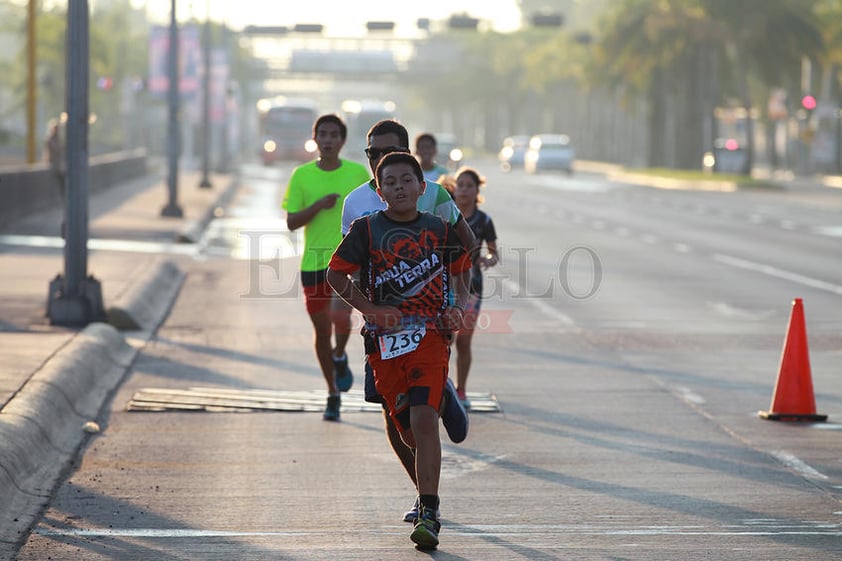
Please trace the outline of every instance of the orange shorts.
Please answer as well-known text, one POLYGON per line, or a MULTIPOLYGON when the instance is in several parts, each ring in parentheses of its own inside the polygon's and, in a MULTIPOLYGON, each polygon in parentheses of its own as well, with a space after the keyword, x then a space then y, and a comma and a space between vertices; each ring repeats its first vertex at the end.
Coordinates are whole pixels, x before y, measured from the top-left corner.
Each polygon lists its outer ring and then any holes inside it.
POLYGON ((448 373, 450 350, 447 340, 435 330, 428 330, 417 349, 409 353, 385 360, 381 359, 379 351, 372 353, 367 357, 374 371, 375 386, 396 425, 402 432, 410 428, 409 407, 420 405, 429 405, 438 411, 440 406, 448 373))
POLYGON ((305 272, 301 271, 301 278, 307 312, 311 315, 325 310, 332 301, 334 297, 334 292, 332 288, 326 280, 326 271, 305 272))

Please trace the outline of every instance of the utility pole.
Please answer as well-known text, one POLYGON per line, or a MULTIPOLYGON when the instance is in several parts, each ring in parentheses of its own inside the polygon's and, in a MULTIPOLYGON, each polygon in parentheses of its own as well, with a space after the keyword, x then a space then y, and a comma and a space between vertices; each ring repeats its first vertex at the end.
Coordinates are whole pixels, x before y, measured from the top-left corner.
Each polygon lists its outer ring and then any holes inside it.
MULTIPOLYGON (((230 148, 229 145, 229 117, 228 113, 230 89, 228 76, 226 74, 226 79, 223 88, 222 96, 223 102, 222 128, 221 137, 221 147, 218 168, 221 173, 228 173, 230 148)), ((227 21, 223 21, 221 30, 224 59, 227 64, 228 61, 228 45, 229 37, 227 21)))
POLYGON ((206 8, 206 18, 203 31, 203 67, 204 71, 203 82, 202 109, 202 178, 198 187, 211 189, 212 185, 209 179, 209 166, 211 137, 210 116, 210 98, 211 90, 210 86, 211 80, 211 57, 210 53, 211 49, 210 6, 210 1, 208 0, 206 8))
POLYGON ((36 162, 37 157, 36 142, 36 129, 37 69, 36 60, 37 62, 36 49, 37 44, 36 37, 36 0, 29 0, 28 5, 27 38, 27 108, 26 112, 27 122, 27 162, 31 164, 36 162))
POLYGON ((95 321, 104 321, 105 315, 100 282, 87 274, 88 206, 88 193, 89 55, 89 16, 87 0, 69 0, 67 16, 67 131, 67 155, 66 238, 64 250, 65 277, 58 276, 50 282, 47 314, 52 325, 80 326, 95 321))
POLYGON ((179 125, 179 38, 176 15, 176 0, 171 0, 171 17, 169 31, 168 71, 168 203, 161 211, 161 216, 183 218, 183 211, 177 202, 178 196, 178 159, 180 130, 179 125))

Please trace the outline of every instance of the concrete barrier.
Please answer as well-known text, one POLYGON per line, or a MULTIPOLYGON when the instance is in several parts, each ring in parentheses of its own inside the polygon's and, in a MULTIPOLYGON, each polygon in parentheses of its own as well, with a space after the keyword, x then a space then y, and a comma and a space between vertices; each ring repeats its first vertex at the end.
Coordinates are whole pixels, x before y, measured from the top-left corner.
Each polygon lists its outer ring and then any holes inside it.
POLYGON ((43 365, 0 412, 0 439, 4 444, 0 449, 0 558, 7 558, 37 519, 42 508, 48 504, 53 487, 65 472, 86 438, 85 423, 98 417, 100 409, 119 384, 138 352, 110 325, 95 322, 77 334, 69 344, 43 365))
POLYGON ((141 279, 126 290, 106 311, 107 323, 120 330, 133 331, 140 330, 153 332, 166 316, 179 291, 185 275, 174 263, 167 261, 160 264, 152 274, 141 279))
MULTIPOLYGON (((58 182, 46 163, 39 164, 12 166, 0 166, 0 227, 15 218, 49 208, 57 207, 62 204, 58 182)), ((112 187, 131 179, 147 175, 147 155, 144 149, 99 155, 90 158, 88 177, 88 189, 89 195, 112 187)))

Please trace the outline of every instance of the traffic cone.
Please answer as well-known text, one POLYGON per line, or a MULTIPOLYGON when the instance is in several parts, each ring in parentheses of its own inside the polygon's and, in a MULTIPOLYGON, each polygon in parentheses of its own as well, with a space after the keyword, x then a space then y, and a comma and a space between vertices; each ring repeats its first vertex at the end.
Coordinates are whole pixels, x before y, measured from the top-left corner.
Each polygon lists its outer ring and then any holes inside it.
POLYGON ((762 411, 758 413, 761 418, 771 420, 806 422, 822 422, 827 420, 827 415, 817 415, 811 376, 808 347, 802 299, 797 297, 793 302, 793 307, 784 344, 780 367, 769 411, 762 411))

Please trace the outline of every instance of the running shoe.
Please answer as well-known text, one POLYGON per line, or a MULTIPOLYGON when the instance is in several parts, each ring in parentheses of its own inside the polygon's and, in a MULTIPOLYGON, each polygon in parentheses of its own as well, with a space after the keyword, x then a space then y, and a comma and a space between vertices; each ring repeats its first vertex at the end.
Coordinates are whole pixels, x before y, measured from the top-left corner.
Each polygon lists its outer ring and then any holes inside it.
POLYGON ((353 383, 353 376, 348 366, 348 358, 346 353, 341 359, 333 358, 335 378, 338 389, 342 392, 347 392, 351 387, 353 383))
POLYGON ((468 416, 458 396, 452 381, 448 378, 446 382, 444 393, 444 406, 441 415, 442 421, 450 439, 454 443, 459 443, 465 440, 467 436, 469 427, 468 416))
POLYGON ((341 396, 337 395, 335 396, 328 396, 325 410, 322 418, 327 421, 339 421, 340 419, 341 396))
MULTIPOLYGON (((405 523, 406 522, 414 524, 419 517, 420 501, 420 497, 416 497, 415 501, 411 509, 406 512, 403 519, 405 523)), ((436 520, 440 519, 441 515, 440 509, 436 509, 436 520)))
POLYGON ((435 549, 439 543, 438 535, 442 524, 436 519, 434 511, 421 506, 418 518, 415 523, 414 528, 409 538, 416 544, 419 549, 435 549))

